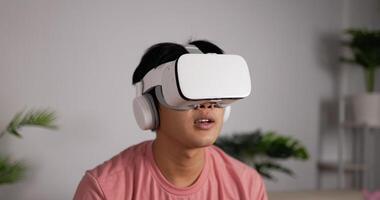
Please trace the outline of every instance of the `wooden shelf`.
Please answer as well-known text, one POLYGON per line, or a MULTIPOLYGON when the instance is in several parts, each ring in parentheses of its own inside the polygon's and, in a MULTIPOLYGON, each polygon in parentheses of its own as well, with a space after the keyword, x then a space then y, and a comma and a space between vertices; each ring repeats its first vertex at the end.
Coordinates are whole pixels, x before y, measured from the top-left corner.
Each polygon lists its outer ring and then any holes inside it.
MULTIPOLYGON (((345 173, 351 173, 360 171, 364 171, 366 170, 366 166, 363 164, 356 164, 347 162, 345 163, 344 164, 344 169, 345 173)), ((338 171, 338 164, 337 162, 329 161, 322 161, 318 162, 318 168, 325 171, 338 171)))
POLYGON ((380 129, 380 125, 373 125, 361 124, 355 123, 348 121, 345 122, 340 125, 345 128, 358 128, 362 129, 366 128, 371 129, 380 129))

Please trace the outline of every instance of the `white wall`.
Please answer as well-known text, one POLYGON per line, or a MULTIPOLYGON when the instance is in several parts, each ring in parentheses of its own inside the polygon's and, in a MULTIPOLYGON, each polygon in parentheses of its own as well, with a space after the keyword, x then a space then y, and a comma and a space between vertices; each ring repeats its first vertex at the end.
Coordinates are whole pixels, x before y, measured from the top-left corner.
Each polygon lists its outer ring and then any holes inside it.
POLYGON ((318 137, 320 130, 320 105, 323 100, 335 97, 336 89, 336 45, 333 40, 341 33, 343 1, 317 0, 216 1, 140 1, 136 2, 118 1, 27 1, 1 0, 0 8, 0 128, 4 126, 17 111, 26 107, 51 107, 58 112, 60 130, 55 132, 37 129, 23 129, 23 140, 7 136, 0 141, 0 150, 26 162, 29 167, 26 179, 22 182, 0 188, 0 199, 26 199, 33 200, 56 199, 70 199, 84 171, 93 167, 129 146, 147 139, 153 138, 153 134, 141 133, 134 120, 131 107, 134 91, 131 85, 131 76, 145 49, 154 43, 168 41, 183 43, 190 39, 208 39, 220 45, 226 52, 239 54, 245 57, 250 66, 253 77, 253 93, 249 98, 234 105, 230 121, 226 124, 223 133, 253 130, 260 128, 294 136, 306 144, 311 154, 310 162, 285 162, 296 171, 296 178, 279 175, 278 182, 267 182, 268 190, 287 190, 314 189, 316 185, 316 162, 318 158, 318 137))

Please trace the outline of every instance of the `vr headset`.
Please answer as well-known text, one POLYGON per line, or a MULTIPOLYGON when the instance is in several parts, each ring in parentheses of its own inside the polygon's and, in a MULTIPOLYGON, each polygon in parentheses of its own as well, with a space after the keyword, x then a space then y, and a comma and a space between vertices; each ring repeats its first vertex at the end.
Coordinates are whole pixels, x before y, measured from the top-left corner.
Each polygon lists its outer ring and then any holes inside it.
POLYGON ((241 56, 224 54, 203 54, 194 45, 186 47, 190 54, 184 54, 174 61, 162 64, 149 72, 145 76, 141 81, 135 84, 136 88, 136 97, 133 102, 134 114, 139 127, 144 130, 153 130, 158 127, 159 120, 157 111, 154 104, 153 98, 148 92, 154 89, 158 100, 161 104, 171 109, 178 110, 186 110, 193 109, 202 104, 209 102, 214 104, 219 107, 225 107, 225 113, 224 120, 227 121, 230 111, 230 104, 249 95, 251 91, 251 82, 249 70, 246 62, 241 56))

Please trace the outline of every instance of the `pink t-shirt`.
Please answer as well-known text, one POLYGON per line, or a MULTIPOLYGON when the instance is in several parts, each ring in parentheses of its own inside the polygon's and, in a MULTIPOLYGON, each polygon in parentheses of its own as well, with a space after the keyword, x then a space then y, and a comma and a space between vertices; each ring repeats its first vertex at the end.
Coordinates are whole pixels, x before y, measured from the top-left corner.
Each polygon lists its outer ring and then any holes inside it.
POLYGON ((114 157, 94 169, 87 171, 81 181, 74 196, 74 200, 129 200, 133 199, 140 200, 152 200, 156 199, 163 200, 221 200, 225 199, 248 200, 267 200, 267 196, 264 184, 260 175, 252 168, 229 156, 216 146, 207 147, 205 152, 206 156, 204 168, 195 183, 188 187, 184 188, 179 188, 170 183, 163 175, 160 171, 154 160, 152 150, 152 141, 146 141, 130 147, 114 157))

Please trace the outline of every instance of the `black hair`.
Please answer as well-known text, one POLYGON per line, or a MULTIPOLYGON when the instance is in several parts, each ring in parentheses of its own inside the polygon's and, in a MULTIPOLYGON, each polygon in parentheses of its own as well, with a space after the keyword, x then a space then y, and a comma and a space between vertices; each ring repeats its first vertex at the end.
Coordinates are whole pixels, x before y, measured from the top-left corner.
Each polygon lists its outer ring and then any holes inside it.
MULTIPOLYGON (((176 43, 164 42, 166 43, 159 43, 154 45, 147 49, 147 50, 142 57, 140 62, 134 72, 132 80, 132 85, 142 80, 145 75, 152 69, 155 68, 164 63, 176 60, 183 54, 189 53, 184 46, 176 43)), ((204 53, 211 53, 224 54, 223 50, 216 45, 208 41, 204 40, 199 40, 195 41, 189 42, 189 44, 193 45, 200 49, 204 53)))
POLYGON ((209 53, 224 54, 224 51, 216 45, 208 41, 202 40, 196 40, 198 41, 193 41, 188 43, 195 46, 199 49, 204 53, 209 53))
POLYGON ((188 53, 188 51, 181 45, 175 43, 171 43, 167 42, 165 43, 159 43, 154 45, 147 49, 147 50, 144 55, 143 55, 139 64, 135 70, 133 77, 132 83, 134 84, 142 80, 145 75, 152 69, 157 67, 162 64, 168 62, 178 59, 181 55, 188 53))
MULTIPOLYGON (((133 74, 132 81, 132 85, 142 80, 147 73, 154 68, 158 67, 162 64, 172 61, 177 60, 181 55, 189 53, 184 46, 176 43, 167 42, 163 43, 159 43, 154 45, 147 49, 142 57, 140 62, 133 74)), ((189 42, 190 45, 194 45, 203 53, 211 53, 224 54, 223 50, 216 45, 208 41, 204 40, 198 40, 196 41, 189 42)), ((155 94, 154 90, 148 91, 152 96, 154 100, 155 106, 158 113, 159 111, 159 103, 155 94)))

